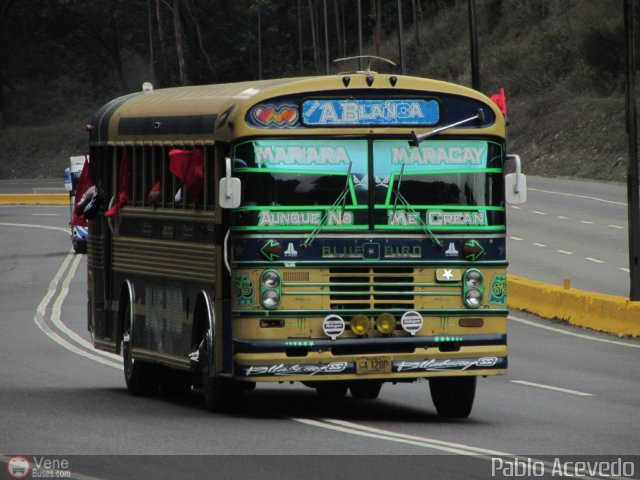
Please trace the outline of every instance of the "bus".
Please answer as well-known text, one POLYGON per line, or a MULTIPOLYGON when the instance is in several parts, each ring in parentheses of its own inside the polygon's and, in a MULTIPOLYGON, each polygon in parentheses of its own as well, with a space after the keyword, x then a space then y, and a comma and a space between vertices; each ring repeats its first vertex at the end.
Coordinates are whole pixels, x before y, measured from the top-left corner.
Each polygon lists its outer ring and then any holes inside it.
POLYGON ((122 355, 126 385, 131 394, 203 392, 206 406, 213 411, 224 410, 261 382, 299 382, 326 398, 376 399, 383 384, 428 381, 431 399, 440 417, 468 417, 474 402, 477 378, 507 373, 506 203, 520 203, 526 200, 526 182, 518 156, 506 154, 506 116, 488 97, 467 87, 435 80, 365 70, 320 77, 287 78, 213 85, 144 90, 112 100, 97 111, 89 125, 91 178, 106 201, 91 224, 88 240, 88 325, 95 348, 122 355))

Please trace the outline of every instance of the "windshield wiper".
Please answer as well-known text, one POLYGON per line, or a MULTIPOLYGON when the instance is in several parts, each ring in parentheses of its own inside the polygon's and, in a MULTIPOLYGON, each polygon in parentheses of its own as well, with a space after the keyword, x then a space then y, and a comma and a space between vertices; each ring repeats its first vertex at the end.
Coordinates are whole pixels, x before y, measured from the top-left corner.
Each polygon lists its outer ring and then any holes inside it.
POLYGON ((411 133, 411 140, 409 140, 410 146, 417 147, 424 140, 441 132, 457 126, 459 126, 477 119, 482 124, 485 120, 485 114, 482 108, 478 108, 477 114, 473 116, 445 126, 443 126, 429 132, 419 135, 417 135, 413 130, 411 133))
POLYGON ((410 213, 413 213, 420 223, 424 231, 430 238, 436 247, 442 248, 443 244, 442 241, 435 235, 421 217, 419 212, 401 195, 400 190, 401 182, 403 177, 405 164, 402 161, 400 172, 397 183, 397 186, 394 190, 395 196, 392 215, 395 215, 398 199, 410 213))
POLYGON ((349 183, 351 175, 352 163, 350 160, 345 184, 343 189, 337 198, 318 224, 301 245, 302 248, 310 247, 317 236, 328 220, 330 214, 335 211, 335 208, 341 204, 340 211, 341 218, 343 218, 345 207, 346 209, 346 200, 349 194, 349 183))

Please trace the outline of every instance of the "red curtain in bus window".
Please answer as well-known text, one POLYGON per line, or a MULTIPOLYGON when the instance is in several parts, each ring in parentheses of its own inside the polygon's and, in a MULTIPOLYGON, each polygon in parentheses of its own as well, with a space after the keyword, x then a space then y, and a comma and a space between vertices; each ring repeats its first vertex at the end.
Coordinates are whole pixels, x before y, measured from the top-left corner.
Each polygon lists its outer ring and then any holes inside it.
POLYGON ((80 177, 76 188, 74 205, 71 216, 71 224, 73 225, 85 227, 88 225, 87 219, 82 214, 78 216, 77 211, 78 203, 82 200, 85 193, 93 184, 88 160, 85 156, 85 160, 80 177))
POLYGON ((202 150, 184 150, 174 149, 169 152, 170 162, 170 171, 182 182, 186 198, 197 203, 202 202, 204 186, 204 155, 202 150))
POLYGON ((119 191, 117 200, 113 206, 103 215, 106 217, 112 217, 118 214, 119 211, 126 202, 128 198, 129 186, 130 159, 126 152, 125 152, 122 158, 118 175, 118 187, 119 191))

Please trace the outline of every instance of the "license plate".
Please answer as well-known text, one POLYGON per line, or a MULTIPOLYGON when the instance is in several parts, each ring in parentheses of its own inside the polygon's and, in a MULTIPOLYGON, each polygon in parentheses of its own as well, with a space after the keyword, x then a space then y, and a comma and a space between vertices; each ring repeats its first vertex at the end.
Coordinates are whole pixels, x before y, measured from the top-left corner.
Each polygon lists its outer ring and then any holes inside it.
POLYGON ((377 357, 360 357, 356 358, 356 372, 358 375, 377 374, 386 374, 391 373, 392 361, 390 356, 379 356, 377 357))

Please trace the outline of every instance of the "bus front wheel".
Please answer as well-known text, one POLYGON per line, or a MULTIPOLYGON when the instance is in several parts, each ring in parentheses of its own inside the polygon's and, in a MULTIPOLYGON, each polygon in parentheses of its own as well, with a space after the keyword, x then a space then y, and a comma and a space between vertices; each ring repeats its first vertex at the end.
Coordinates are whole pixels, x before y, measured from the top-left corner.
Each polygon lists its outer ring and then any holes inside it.
POLYGON ((438 413, 441 417, 452 418, 465 418, 470 415, 475 398, 476 384, 477 377, 438 377, 429 380, 430 386, 431 397, 438 413))
POLYGON ((222 378, 211 375, 212 371, 213 359, 212 338, 210 330, 205 335, 198 348, 198 355, 199 369, 201 377, 202 388, 204 395, 205 405, 207 409, 213 412, 218 412, 228 410, 232 406, 234 398, 234 391, 230 381, 222 378))
POLYGON ((154 394, 158 390, 157 373, 154 365, 146 362, 134 359, 132 353, 132 346, 130 330, 126 330, 124 334, 121 346, 123 358, 124 375, 127 388, 130 394, 138 396, 154 394))

